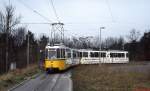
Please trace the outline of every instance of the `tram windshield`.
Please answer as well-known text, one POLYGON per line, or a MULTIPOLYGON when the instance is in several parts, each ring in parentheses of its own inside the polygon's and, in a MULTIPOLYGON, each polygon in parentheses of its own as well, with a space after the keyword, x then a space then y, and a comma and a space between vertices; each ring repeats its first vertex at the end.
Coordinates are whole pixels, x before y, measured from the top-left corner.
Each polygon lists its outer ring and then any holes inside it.
POLYGON ((46 49, 46 58, 49 59, 53 59, 57 58, 57 54, 56 49, 46 49))
POLYGON ((46 58, 49 59, 60 59, 64 58, 62 59, 66 58, 65 49, 60 49, 62 48, 58 49, 60 48, 56 49, 52 48, 54 49, 46 49, 46 58))

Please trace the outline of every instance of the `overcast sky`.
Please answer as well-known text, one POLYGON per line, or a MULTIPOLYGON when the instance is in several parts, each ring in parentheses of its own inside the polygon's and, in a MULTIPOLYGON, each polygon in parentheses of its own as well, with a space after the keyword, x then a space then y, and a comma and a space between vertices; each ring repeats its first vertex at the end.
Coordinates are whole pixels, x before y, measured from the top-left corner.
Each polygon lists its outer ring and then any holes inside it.
MULTIPOLYGON (((115 36, 115 37, 122 36, 126 36, 129 32, 130 30, 134 28, 141 32, 142 33, 146 31, 148 29, 150 29, 150 0, 53 0, 57 13, 61 22, 62 22, 66 25, 64 27, 66 31, 65 30, 65 35, 70 36, 94 36, 98 35, 99 29, 99 27, 103 26, 107 28, 102 31, 102 37, 115 36)), ((53 21, 51 22, 56 22, 56 18, 49 0, 21 0, 23 2, 27 5, 33 9, 37 11, 51 20, 53 21)), ((13 5, 16 9, 16 14, 22 16, 22 22, 28 23, 33 22, 48 22, 40 16, 24 6, 24 5, 19 2, 20 0, 10 0, 13 5)), ((50 25, 27 25, 29 29, 37 35, 41 34, 42 33, 50 34, 50 25)), ((0 10, 3 10, 4 5, 8 4, 8 0, 0 0, 0 10)))

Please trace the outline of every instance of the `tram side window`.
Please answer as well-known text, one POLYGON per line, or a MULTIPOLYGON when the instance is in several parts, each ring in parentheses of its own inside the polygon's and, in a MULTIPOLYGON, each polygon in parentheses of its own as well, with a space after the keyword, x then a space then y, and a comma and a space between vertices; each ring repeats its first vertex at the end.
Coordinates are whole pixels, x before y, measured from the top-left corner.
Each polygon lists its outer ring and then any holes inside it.
POLYGON ((71 58, 71 50, 67 49, 66 50, 66 56, 67 58, 71 58))
POLYGON ((79 57, 82 57, 82 52, 79 52, 79 57))
POLYGON ((63 49, 57 49, 57 58, 65 58, 65 50, 63 49))
POLYGON ((117 57, 117 54, 115 53, 110 53, 110 57, 117 57))
POLYGON ((65 58, 65 49, 62 49, 62 56, 60 57, 65 58))
POLYGON ((46 48, 45 53, 45 58, 49 59, 47 58, 49 58, 48 55, 48 50, 46 48))
POLYGON ((60 49, 57 49, 57 58, 61 58, 60 51, 60 49))
POLYGON ((99 53, 97 52, 95 52, 95 57, 99 57, 99 53))
POLYGON ((77 56, 79 59, 80 55, 80 52, 77 52, 77 56))
POLYGON ((106 57, 106 53, 101 53, 101 57, 106 57))
POLYGON ((67 55, 68 58, 71 58, 71 54, 70 51, 67 55))
POLYGON ((129 57, 129 53, 126 53, 126 57, 129 57))
POLYGON ((123 53, 118 53, 118 57, 121 57, 119 58, 124 57, 125 57, 125 54, 123 53))
POLYGON ((125 54, 123 53, 110 53, 110 57, 119 57, 120 58, 125 57, 125 54))
POLYGON ((73 58, 76 58, 76 53, 77 52, 73 51, 73 58))
POLYGON ((91 52, 90 55, 90 57, 95 57, 94 52, 91 52))
POLYGON ((98 57, 99 55, 99 53, 97 52, 91 52, 90 55, 90 57, 98 57))
POLYGON ((83 57, 88 57, 88 52, 83 52, 83 57))
POLYGON ((123 53, 122 52, 121 57, 125 57, 125 54, 123 53))

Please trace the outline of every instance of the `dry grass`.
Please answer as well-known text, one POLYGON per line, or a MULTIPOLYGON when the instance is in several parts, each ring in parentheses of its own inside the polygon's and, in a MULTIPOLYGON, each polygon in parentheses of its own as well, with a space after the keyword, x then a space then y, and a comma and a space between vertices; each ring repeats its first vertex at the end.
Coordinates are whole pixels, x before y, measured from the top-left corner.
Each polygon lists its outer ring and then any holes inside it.
POLYGON ((38 72, 39 71, 37 66, 35 65, 30 65, 30 67, 22 69, 17 69, 13 71, 9 72, 6 74, 1 75, 0 78, 0 91, 5 91, 10 87, 14 85, 19 83, 24 80, 27 79, 38 72))
MULTIPOLYGON (((139 72, 135 71, 131 71, 121 68, 123 69, 116 68, 114 71, 113 67, 114 68, 114 65, 85 65, 81 65, 79 66, 73 70, 73 77, 72 75, 74 87, 74 91, 134 91, 135 88, 140 87, 145 87, 150 88, 150 72, 149 70, 149 74, 139 72)), ((116 66, 118 66, 119 65, 115 65, 116 66)), ((120 63, 119 67, 120 65, 121 65, 120 63)))

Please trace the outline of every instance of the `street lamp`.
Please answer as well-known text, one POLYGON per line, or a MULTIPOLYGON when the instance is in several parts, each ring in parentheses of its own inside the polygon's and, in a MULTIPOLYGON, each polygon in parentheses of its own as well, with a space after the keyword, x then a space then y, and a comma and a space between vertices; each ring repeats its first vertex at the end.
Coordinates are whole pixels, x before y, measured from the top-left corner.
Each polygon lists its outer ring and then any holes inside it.
POLYGON ((100 27, 99 36, 99 43, 100 41, 99 48, 99 64, 100 64, 101 52, 100 52, 102 48, 101 47, 101 41, 102 43, 101 38, 101 30, 106 28, 104 27, 100 27))

